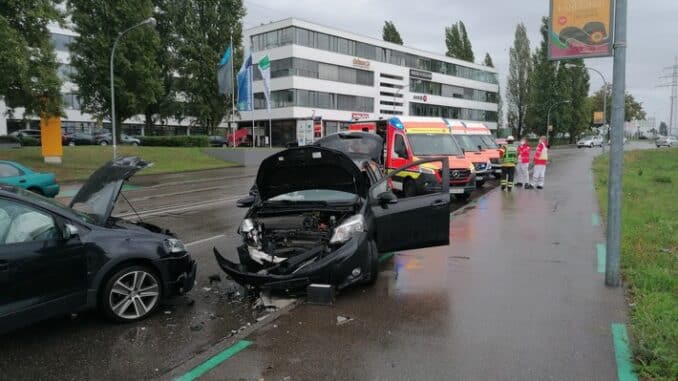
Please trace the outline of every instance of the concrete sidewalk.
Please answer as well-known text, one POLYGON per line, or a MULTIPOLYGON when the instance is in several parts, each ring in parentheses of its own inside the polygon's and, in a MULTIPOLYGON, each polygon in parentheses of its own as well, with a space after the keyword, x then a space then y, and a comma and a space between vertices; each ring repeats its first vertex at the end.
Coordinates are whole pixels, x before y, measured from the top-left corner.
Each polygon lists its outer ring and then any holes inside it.
POLYGON ((340 296, 334 307, 303 305, 247 338, 250 345, 218 364, 205 373, 202 379, 223 380, 279 380, 283 379, 300 380, 617 380, 617 366, 611 324, 626 322, 626 308, 622 289, 607 288, 598 264, 597 245, 604 243, 603 231, 596 216, 598 212, 590 171, 591 160, 598 151, 563 150, 551 152, 553 163, 547 170, 545 191, 516 190, 512 193, 492 192, 452 217, 451 246, 405 252, 383 257, 381 278, 373 288, 352 290, 340 296), (352 321, 338 325, 337 316, 351 317, 352 321))

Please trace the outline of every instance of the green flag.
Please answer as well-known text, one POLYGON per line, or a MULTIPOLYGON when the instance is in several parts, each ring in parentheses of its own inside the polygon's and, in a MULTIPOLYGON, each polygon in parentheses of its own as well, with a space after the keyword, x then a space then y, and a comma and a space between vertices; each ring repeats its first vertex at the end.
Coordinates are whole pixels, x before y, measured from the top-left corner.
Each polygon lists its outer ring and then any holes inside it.
POLYGON ((271 108, 270 95, 270 78, 271 80, 270 60, 268 55, 266 55, 260 59, 258 63, 258 67, 260 72, 262 76, 264 88, 264 95, 266 99, 268 112, 271 108))

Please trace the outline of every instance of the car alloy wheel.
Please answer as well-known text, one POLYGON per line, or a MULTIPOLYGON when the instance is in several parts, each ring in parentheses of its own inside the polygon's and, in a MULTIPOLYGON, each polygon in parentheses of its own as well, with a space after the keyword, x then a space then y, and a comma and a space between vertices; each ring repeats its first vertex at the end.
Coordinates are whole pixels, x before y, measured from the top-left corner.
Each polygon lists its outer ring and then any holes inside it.
POLYGON ((109 144, 105 141, 101 141, 100 144, 102 146, 106 146, 109 144))
POLYGON ((107 284, 105 296, 105 310, 110 317, 118 321, 135 321, 140 320, 146 317, 158 307, 161 295, 161 289, 158 277, 150 270, 143 266, 134 266, 123 269, 111 277, 107 284))
POLYGON ((75 146, 76 145, 75 142, 72 141, 67 144, 70 146, 75 146))

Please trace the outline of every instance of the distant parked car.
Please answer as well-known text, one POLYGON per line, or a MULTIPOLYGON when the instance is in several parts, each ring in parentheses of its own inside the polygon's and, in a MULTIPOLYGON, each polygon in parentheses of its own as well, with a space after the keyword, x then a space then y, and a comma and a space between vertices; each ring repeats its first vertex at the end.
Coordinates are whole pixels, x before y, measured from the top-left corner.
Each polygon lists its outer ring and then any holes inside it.
POLYGON ((602 137, 589 135, 590 136, 585 136, 581 138, 577 141, 577 148, 588 147, 592 148, 596 146, 602 147, 603 145, 603 141, 602 137))
POLYGON ((209 136, 209 143, 210 147, 227 147, 228 143, 225 137, 223 136, 209 136))
POLYGON ((59 192, 59 186, 56 182, 54 173, 46 173, 36 172, 18 163, 10 161, 0 161, 0 183, 23 188, 48 197, 55 197, 59 192))
POLYGON ((80 145, 92 145, 96 144, 96 140, 94 136, 90 134, 79 132, 75 132, 77 133, 67 134, 63 135, 62 142, 65 145, 73 146, 80 145))
POLYGON ((657 148, 664 147, 669 147, 678 146, 678 137, 674 136, 664 136, 666 137, 661 137, 657 139, 655 143, 657 148))
MULTIPOLYGON (((107 145, 112 144, 112 136, 110 132, 105 132, 95 136, 96 144, 104 146, 107 145)), ((141 143, 140 139, 130 136, 126 134, 121 134, 121 137, 119 143, 123 144, 127 144, 131 145, 136 146, 140 145, 141 143)))
POLYGON ((23 129, 25 130, 18 130, 11 133, 8 135, 15 137, 19 139, 30 138, 40 141, 41 137, 41 131, 39 130, 23 129))

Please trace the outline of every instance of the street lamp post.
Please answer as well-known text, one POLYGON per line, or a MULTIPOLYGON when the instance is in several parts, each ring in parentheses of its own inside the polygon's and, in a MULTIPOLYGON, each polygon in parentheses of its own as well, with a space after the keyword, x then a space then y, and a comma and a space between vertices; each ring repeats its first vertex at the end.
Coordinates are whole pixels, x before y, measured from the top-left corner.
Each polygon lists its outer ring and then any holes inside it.
POLYGON ((111 98, 111 124, 112 128, 111 133, 112 137, 113 159, 115 160, 117 156, 117 145, 116 122, 115 99, 114 74, 114 58, 116 49, 120 39, 128 32, 140 26, 147 25, 156 26, 156 18, 150 17, 143 21, 126 29, 120 33, 118 35, 114 41, 110 58, 110 76, 111 98))
POLYGON ((571 101, 569 100, 562 100, 564 101, 559 101, 553 104, 548 108, 547 117, 546 136, 547 140, 547 144, 551 144, 549 142, 549 136, 550 118, 550 114, 553 108, 558 105, 561 104, 571 103, 571 101))
MULTIPOLYGON (((609 86, 609 84, 604 75, 598 70, 594 68, 583 66, 567 63, 569 64, 565 64, 565 68, 583 68, 597 73, 601 78, 604 84, 603 101, 603 126, 607 126, 607 97, 609 86)), ((608 129, 608 138, 609 136, 609 127, 608 129)))

